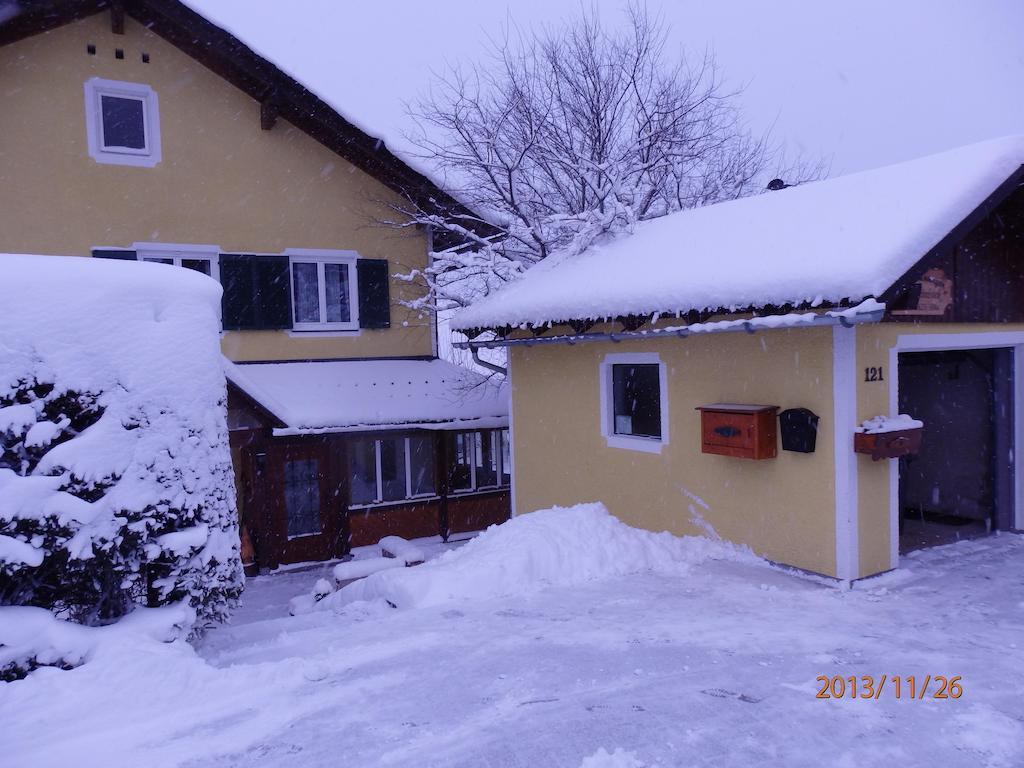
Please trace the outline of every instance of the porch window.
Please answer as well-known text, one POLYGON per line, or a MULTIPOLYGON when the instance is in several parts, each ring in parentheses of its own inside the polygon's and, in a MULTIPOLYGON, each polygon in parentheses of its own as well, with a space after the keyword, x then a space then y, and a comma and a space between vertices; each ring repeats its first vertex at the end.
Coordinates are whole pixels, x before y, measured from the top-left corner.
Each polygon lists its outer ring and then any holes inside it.
POLYGON ((434 440, 433 435, 411 437, 407 438, 409 467, 409 497, 426 496, 432 496, 436 493, 435 482, 435 461, 434 440))
POLYGON ((290 251, 293 315, 293 329, 303 331, 353 330, 358 329, 356 291, 356 256, 316 251, 290 251))
POLYGON ((449 433, 446 437, 448 444, 449 476, 449 489, 454 492, 473 490, 475 486, 473 480, 473 433, 462 432, 460 433, 449 433))
POLYGON ((351 505, 360 506, 434 496, 436 494, 434 440, 433 435, 417 435, 409 437, 400 437, 353 441, 350 445, 350 458, 352 470, 351 489, 351 505))
POLYGON ((321 532, 318 461, 314 459, 307 460, 286 461, 284 468, 284 490, 287 518, 287 536, 290 538, 307 535, 317 534, 321 532))
POLYGON ((511 483, 511 453, 510 434, 508 429, 504 429, 499 431, 501 459, 501 480, 500 485, 508 487, 511 483))
POLYGON ((476 484, 478 488, 496 487, 498 483, 499 467, 499 455, 500 449, 499 434, 496 430, 487 432, 477 432, 474 437, 475 447, 475 466, 476 484))
POLYGON ((390 438, 376 441, 379 458, 380 476, 381 480, 378 498, 383 501, 395 501, 407 498, 407 490, 405 438, 390 438))
POLYGON ((451 433, 445 437, 448 441, 449 471, 449 488, 454 493, 489 489, 509 485, 511 463, 508 458, 508 445, 507 430, 485 430, 487 431, 451 433))
POLYGON ((376 460, 376 441, 368 440, 359 440, 349 444, 349 453, 351 468, 351 504, 356 505, 364 505, 371 504, 378 499, 376 460))

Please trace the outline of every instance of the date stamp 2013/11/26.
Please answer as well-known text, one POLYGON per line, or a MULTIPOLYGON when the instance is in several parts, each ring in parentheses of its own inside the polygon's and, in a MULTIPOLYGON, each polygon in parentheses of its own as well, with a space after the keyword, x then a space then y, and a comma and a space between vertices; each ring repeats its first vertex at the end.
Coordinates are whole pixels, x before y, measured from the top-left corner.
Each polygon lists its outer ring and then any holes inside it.
POLYGON ((884 674, 879 677, 873 675, 847 676, 836 675, 832 676, 820 675, 816 677, 816 681, 820 686, 815 697, 819 699, 871 699, 878 700, 883 696, 883 692, 898 699, 924 700, 925 698, 940 699, 958 699, 964 694, 961 676, 926 675, 923 679, 913 675, 907 676, 891 676, 884 674))

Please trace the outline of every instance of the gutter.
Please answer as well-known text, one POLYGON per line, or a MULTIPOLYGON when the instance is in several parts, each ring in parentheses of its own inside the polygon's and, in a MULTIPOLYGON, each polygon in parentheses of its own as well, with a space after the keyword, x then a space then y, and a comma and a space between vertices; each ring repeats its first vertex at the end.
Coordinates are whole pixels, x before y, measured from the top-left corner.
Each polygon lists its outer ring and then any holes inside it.
POLYGON ((507 347, 558 344, 572 345, 589 342, 614 342, 669 338, 685 338, 695 335, 738 332, 755 333, 760 330, 767 330, 812 327, 831 327, 838 326, 850 328, 856 325, 880 322, 885 313, 885 305, 870 299, 850 309, 819 314, 811 313, 784 315, 772 315, 741 320, 728 320, 641 331, 634 331, 570 334, 560 336, 453 342, 455 348, 471 350, 474 360, 488 368, 493 366, 479 359, 477 350, 507 347))
POLYGON ((459 348, 469 348, 474 363, 497 374, 504 376, 508 375, 507 367, 503 367, 482 359, 479 355, 480 345, 469 342, 457 342, 452 345, 459 348))

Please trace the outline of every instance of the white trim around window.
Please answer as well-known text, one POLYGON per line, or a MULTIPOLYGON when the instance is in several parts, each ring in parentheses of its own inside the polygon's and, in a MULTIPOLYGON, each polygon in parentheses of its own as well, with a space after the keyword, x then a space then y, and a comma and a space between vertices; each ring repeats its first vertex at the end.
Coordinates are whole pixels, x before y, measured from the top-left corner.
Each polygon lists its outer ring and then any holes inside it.
POLYGON ((669 444, 669 416, 667 366, 661 359, 659 353, 612 353, 606 355, 600 364, 599 370, 600 386, 600 422, 601 432, 609 447, 652 453, 661 453, 663 446, 669 444), (657 364, 659 368, 659 386, 661 433, 660 438, 627 435, 615 433, 614 424, 613 365, 639 365, 657 364))
MULTIPOLYGON (((432 480, 434 487, 430 491, 414 494, 412 488, 412 480, 413 474, 411 440, 417 437, 423 439, 433 440, 433 435, 428 433, 424 435, 369 438, 364 440, 373 443, 374 449, 374 467, 376 487, 373 501, 350 503, 349 508, 363 508, 388 504, 398 504, 421 500, 438 498, 436 483, 436 473, 432 480), (382 445, 384 441, 403 441, 405 481, 405 498, 383 500, 382 453, 382 445)), ((431 462, 436 472, 437 453, 433 451, 433 445, 431 441, 431 462)))
POLYGON ((359 331, 357 276, 356 263, 358 259, 358 253, 354 251, 311 249, 290 249, 282 252, 290 258, 292 292, 292 308, 293 332, 359 331), (326 268, 330 264, 347 265, 347 290, 349 320, 332 323, 326 320, 328 314, 326 268), (319 322, 298 321, 299 302, 296 296, 297 284, 295 269, 298 264, 315 265, 317 272, 318 304, 319 322))
POLYGON ((208 244, 185 244, 142 242, 138 242, 131 244, 139 261, 146 261, 172 264, 179 267, 185 266, 191 268, 188 262, 203 261, 209 262, 209 276, 219 282, 219 255, 221 251, 220 246, 208 244))
POLYGON ((89 155, 98 163, 144 167, 153 167, 162 161, 158 96, 149 85, 93 77, 84 82, 85 112, 89 155), (142 147, 115 146, 110 144, 104 134, 104 120, 103 97, 141 102, 142 131, 144 139, 142 147))

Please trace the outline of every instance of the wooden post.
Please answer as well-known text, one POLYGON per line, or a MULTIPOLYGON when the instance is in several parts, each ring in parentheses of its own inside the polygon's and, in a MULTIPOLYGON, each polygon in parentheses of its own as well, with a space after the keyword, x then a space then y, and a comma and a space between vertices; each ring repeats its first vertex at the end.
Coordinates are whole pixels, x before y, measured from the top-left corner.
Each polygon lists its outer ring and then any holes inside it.
POLYGON ((447 448, 447 433, 443 431, 436 431, 435 436, 435 447, 438 460, 436 465, 438 493, 440 497, 439 514, 439 529, 443 540, 447 542, 449 535, 449 518, 448 503, 450 470, 447 448))

